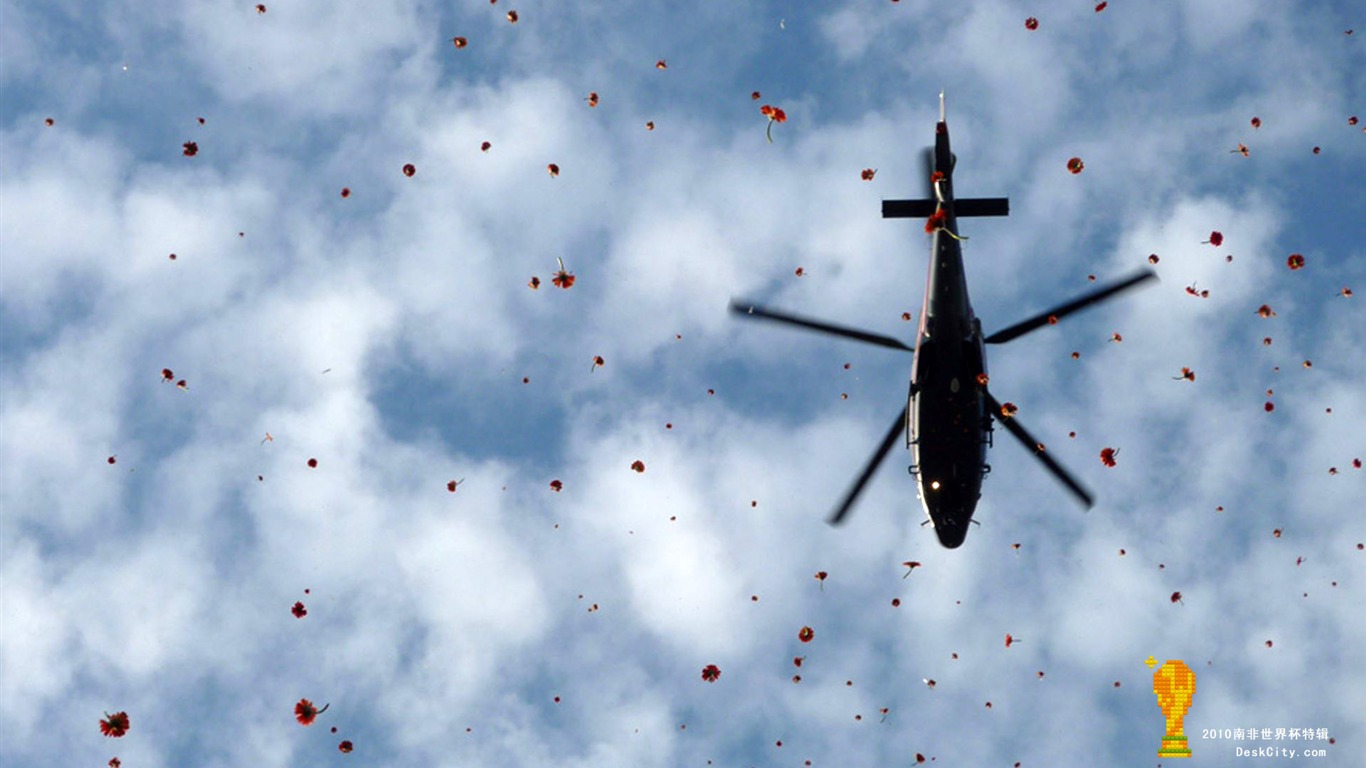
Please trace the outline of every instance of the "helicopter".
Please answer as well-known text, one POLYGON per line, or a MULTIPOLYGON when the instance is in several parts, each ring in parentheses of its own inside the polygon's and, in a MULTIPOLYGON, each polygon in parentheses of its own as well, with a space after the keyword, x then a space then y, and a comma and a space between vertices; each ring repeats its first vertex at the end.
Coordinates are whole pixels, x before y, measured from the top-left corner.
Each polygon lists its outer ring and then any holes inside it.
POLYGON ((1029 450, 1087 509, 1095 499, 1016 419, 1014 405, 1000 403, 988 388, 985 345, 1006 343, 1156 278, 1151 269, 1091 291, 986 336, 969 300, 957 223, 960 217, 1009 215, 1009 198, 954 198, 953 173, 957 159, 951 150, 942 92, 933 148, 926 148, 927 198, 909 200, 882 200, 882 218, 927 218, 926 230, 932 237, 927 283, 914 348, 892 337, 797 315, 733 298, 729 310, 741 317, 762 319, 913 354, 907 403, 828 521, 839 526, 904 429, 920 502, 941 545, 952 550, 963 544, 990 467, 986 459, 997 421, 1029 450))

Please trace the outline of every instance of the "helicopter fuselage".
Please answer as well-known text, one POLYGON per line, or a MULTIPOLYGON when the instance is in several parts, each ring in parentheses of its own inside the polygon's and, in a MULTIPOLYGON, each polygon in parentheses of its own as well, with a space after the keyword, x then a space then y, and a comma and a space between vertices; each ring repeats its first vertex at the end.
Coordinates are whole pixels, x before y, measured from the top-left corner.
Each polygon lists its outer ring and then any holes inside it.
POLYGON ((920 500, 941 544, 951 549, 962 545, 979 498, 983 477, 989 470, 985 455, 991 439, 992 423, 982 392, 986 373, 985 347, 980 322, 973 312, 968 293, 955 212, 952 185, 953 156, 950 151, 947 125, 941 121, 936 128, 934 194, 938 205, 933 220, 931 257, 917 336, 907 411, 907 442, 912 455, 920 500))

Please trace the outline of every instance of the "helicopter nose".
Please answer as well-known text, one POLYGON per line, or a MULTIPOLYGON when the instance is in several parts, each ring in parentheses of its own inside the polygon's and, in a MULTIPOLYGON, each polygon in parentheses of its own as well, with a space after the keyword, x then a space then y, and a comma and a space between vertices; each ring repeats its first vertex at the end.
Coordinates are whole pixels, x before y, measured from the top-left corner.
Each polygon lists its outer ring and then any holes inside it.
POLYGON ((949 549, 955 549, 962 545, 966 537, 966 525, 952 524, 946 524, 935 527, 935 532, 942 546, 949 549))

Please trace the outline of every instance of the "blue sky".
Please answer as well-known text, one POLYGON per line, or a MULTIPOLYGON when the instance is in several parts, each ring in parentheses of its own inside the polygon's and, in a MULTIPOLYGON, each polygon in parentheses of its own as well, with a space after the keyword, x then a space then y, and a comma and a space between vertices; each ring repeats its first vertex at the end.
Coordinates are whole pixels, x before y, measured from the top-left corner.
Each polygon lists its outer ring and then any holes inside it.
POLYGON ((1327 753, 1280 762, 1348 766, 1366 736, 1363 483, 1366 359, 1360 351, 1366 274, 1364 104, 1363 15, 1348 2, 1017 3, 697 3, 321 2, 39 3, 0 1, 0 387, 0 752, 6 765, 236 766, 730 766, 945 765, 1154 765, 1163 727, 1145 658, 1186 660, 1198 681, 1186 728, 1197 765, 1236 765, 1248 741, 1200 738, 1204 729, 1324 728, 1335 742, 1275 742, 1327 753), (911 340, 930 246, 919 221, 882 221, 879 201, 921 194, 917 154, 932 139, 939 91, 947 92, 960 196, 1010 196, 1010 218, 963 220, 971 299, 988 332, 1158 259, 1160 284, 989 351, 993 391, 1099 498, 1087 513, 1015 443, 1002 438, 966 545, 944 551, 928 529, 898 448, 839 530, 823 521, 905 400, 910 357, 730 318, 733 295, 911 340), (100 735, 99 718, 124 710, 132 723, 121 740, 100 735), (301 697, 331 708, 305 729, 292 716, 301 697), (550 284, 560 258, 577 279, 568 291, 550 284), (763 103, 787 111, 766 142, 763 103))

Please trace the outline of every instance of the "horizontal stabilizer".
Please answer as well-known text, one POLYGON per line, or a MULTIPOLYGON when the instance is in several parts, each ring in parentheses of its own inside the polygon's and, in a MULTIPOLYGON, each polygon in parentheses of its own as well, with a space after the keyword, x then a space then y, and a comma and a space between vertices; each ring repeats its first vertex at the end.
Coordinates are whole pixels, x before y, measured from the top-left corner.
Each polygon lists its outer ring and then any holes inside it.
MULTIPOLYGON (((952 207, 956 217, 990 216, 1009 216, 1009 199, 1003 198, 967 198, 955 200, 952 207)), ((935 200, 922 199, 918 200, 883 200, 882 218, 928 218, 934 214, 937 204, 935 200)))

